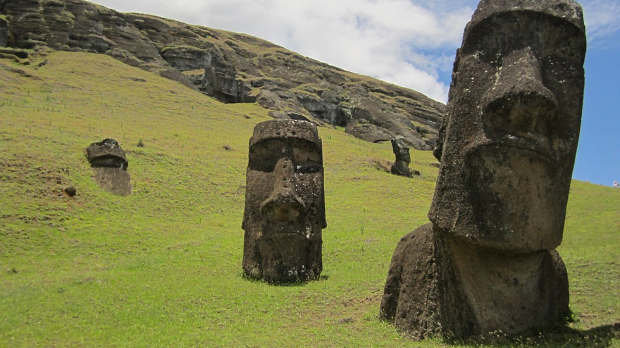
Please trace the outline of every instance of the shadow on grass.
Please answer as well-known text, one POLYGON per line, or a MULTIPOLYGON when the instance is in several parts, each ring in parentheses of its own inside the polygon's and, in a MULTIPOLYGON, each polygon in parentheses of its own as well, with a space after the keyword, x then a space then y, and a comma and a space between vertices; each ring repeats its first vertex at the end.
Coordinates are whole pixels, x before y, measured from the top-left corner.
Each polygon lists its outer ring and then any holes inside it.
POLYGON ((600 326, 586 330, 578 330, 567 327, 566 326, 534 333, 534 332, 517 336, 507 336, 503 334, 488 335, 481 337, 470 338, 465 340, 452 341, 447 343, 453 344, 498 347, 534 347, 567 348, 585 347, 592 348, 604 348, 609 347, 613 344, 613 340, 620 340, 620 321, 613 324, 600 326))
POLYGON ((312 279, 304 281, 282 282, 269 282, 261 279, 257 279, 249 277, 243 272, 241 272, 241 277, 246 280, 255 283, 259 283, 268 285, 272 286, 283 287, 302 287, 308 284, 308 283, 320 281, 325 281, 329 279, 329 275, 321 275, 315 279, 312 279))

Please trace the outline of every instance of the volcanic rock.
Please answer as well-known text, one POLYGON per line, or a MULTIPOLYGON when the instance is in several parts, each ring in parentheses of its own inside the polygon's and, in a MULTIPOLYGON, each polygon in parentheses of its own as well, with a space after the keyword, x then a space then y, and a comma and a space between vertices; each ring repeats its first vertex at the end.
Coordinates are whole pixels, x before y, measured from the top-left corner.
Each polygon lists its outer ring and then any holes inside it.
POLYGON ((417 92, 343 70, 294 53, 274 44, 251 36, 191 25, 144 14, 122 13, 82 0, 0 0, 0 45, 20 49, 31 49, 47 47, 57 50, 90 52, 109 55, 127 64, 160 74, 226 103, 253 103, 257 101, 262 106, 281 115, 299 115, 318 123, 346 127, 353 135, 369 141, 387 141, 400 134, 412 148, 428 150, 433 148, 445 106, 417 92), (360 119, 365 120, 377 130, 355 129, 360 119))

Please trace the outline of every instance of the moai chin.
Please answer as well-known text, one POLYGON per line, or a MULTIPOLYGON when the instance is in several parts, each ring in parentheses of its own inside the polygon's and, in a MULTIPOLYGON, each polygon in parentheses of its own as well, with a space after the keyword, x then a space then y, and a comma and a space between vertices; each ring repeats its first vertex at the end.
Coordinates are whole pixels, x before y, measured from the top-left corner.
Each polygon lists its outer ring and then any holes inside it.
POLYGON ((249 160, 246 177, 246 201, 242 228, 245 229, 243 263, 243 268, 246 276, 271 282, 290 282, 317 279, 322 271, 322 229, 326 227, 324 196, 322 145, 316 126, 306 121, 278 119, 262 122, 256 125, 249 146, 249 160))
POLYGON ((514 334, 536 327, 561 323, 570 313, 568 306, 568 281, 565 267, 555 248, 561 243, 570 183, 580 128, 584 83, 585 31, 581 7, 573 0, 482 0, 465 30, 462 47, 457 51, 446 114, 435 153, 442 161, 429 216, 431 223, 420 227, 401 239, 393 256, 381 306, 381 315, 398 327, 419 338, 431 336, 460 337, 498 331, 514 334))

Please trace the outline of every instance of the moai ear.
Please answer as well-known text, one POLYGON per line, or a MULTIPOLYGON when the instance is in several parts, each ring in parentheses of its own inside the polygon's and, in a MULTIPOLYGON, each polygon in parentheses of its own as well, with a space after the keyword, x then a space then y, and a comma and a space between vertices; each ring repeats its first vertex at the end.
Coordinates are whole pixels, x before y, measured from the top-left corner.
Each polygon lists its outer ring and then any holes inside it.
POLYGON ((441 163, 441 159, 443 151, 443 146, 445 134, 445 128, 446 124, 445 117, 446 117, 444 114, 444 120, 439 130, 434 149, 433 150, 433 154, 436 159, 441 163))

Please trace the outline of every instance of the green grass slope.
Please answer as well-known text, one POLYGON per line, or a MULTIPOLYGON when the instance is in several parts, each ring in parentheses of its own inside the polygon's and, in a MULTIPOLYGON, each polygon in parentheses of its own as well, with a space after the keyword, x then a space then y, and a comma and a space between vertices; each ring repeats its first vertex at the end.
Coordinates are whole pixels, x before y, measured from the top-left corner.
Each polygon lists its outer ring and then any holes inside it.
MULTIPOLYGON (((425 222, 437 173, 431 153, 412 150, 412 167, 423 172, 421 177, 410 179, 391 176, 375 166, 393 158, 390 145, 365 143, 336 129, 320 127, 325 159, 325 180, 328 228, 324 230, 324 271, 319 281, 289 286, 275 286, 243 278, 241 268, 243 233, 241 229, 248 140, 256 123, 269 119, 264 109, 250 104, 224 105, 169 80, 123 64, 107 56, 59 52, 49 54, 47 65, 21 65, 9 60, 0 60, 0 347, 294 347, 305 346, 328 347, 448 346, 440 341, 415 342, 398 333, 392 326, 377 319, 381 294, 393 250, 401 236, 425 222), (115 137, 127 152, 134 191, 128 198, 105 193, 94 183, 83 148, 106 137, 115 137), (61 192, 67 185, 77 187, 78 196, 71 198, 61 192), (141 138, 146 147, 136 146, 141 138)), ((567 265, 571 283, 571 305, 577 320, 574 333, 538 337, 535 343, 547 346, 619 345, 611 326, 620 322, 618 291, 620 284, 620 190, 575 182, 572 188, 564 242, 560 250, 567 265)))

